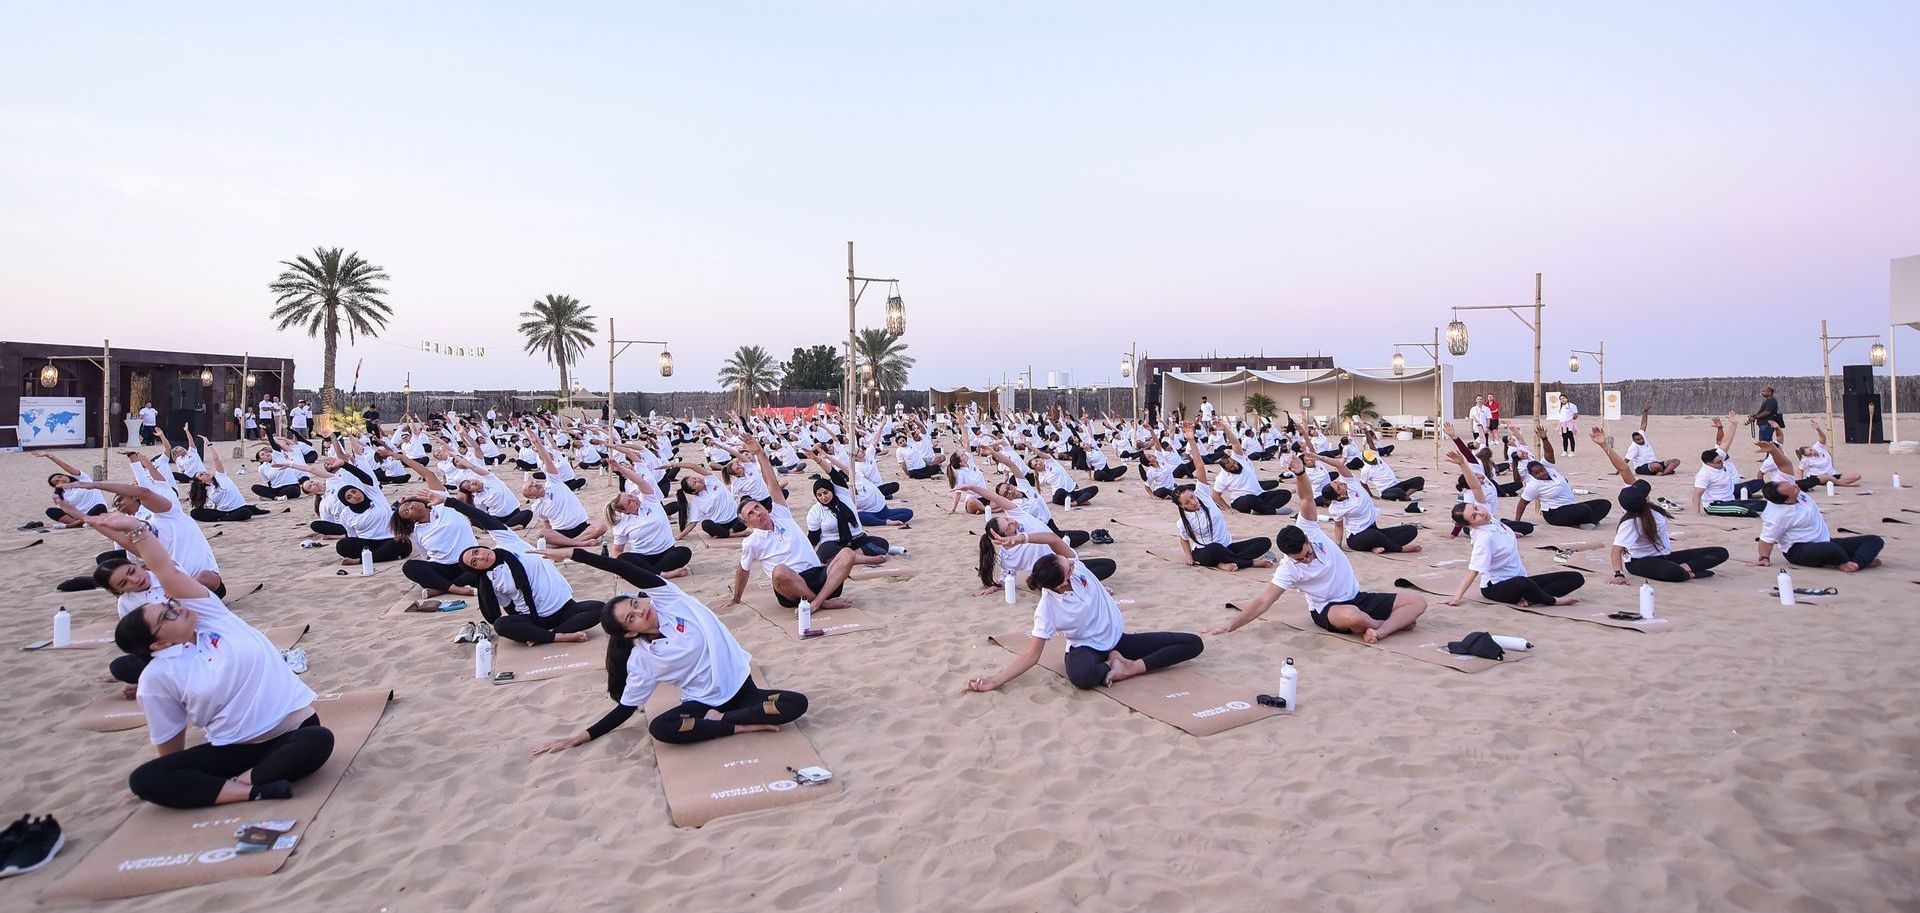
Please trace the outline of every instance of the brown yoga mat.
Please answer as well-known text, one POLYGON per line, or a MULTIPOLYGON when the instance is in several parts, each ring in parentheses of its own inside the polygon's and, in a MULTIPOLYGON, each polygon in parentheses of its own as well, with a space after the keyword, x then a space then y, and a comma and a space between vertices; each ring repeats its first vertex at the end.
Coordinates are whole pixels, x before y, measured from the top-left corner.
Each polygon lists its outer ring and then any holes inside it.
POLYGON ((0 551, 17 551, 26 549, 41 545, 45 540, 41 538, 36 538, 29 542, 0 548, 0 551))
POLYGON ((1517 610, 1544 616, 1587 622, 1599 625, 1649 633, 1666 633, 1686 625, 1685 620, 1659 616, 1650 620, 1610 618, 1610 611, 1586 604, 1578 604, 1573 606, 1541 606, 1531 607, 1509 606, 1517 610))
MULTIPOLYGON (((812 617, 813 629, 823 631, 826 636, 881 630, 887 626, 855 607, 837 609, 815 610, 812 617)), ((790 639, 800 639, 797 629, 796 610, 783 607, 770 595, 760 595, 743 603, 767 621, 782 629, 790 639)), ((814 641, 820 638, 807 638, 814 641)))
POLYGON ((363 574, 361 566, 357 562, 350 565, 334 564, 318 568, 302 575, 297 579, 305 581, 326 580, 357 580, 381 577, 398 565, 398 562, 376 563, 373 568, 374 573, 370 575, 363 574))
MULTIPOLYGON (((1121 681, 1095 690, 1133 710, 1198 737, 1214 734, 1281 713, 1279 709, 1257 704, 1257 687, 1229 685, 1211 678, 1183 663, 1121 681)), ((1038 664, 1065 679, 1065 638, 1055 637, 1048 642, 1038 664)), ((1016 654, 1025 650, 1032 635, 1024 630, 988 638, 991 642, 1016 654)))
MULTIPOLYGON (((1475 673, 1525 659, 1531 654, 1526 651, 1505 651, 1506 660, 1491 660, 1473 656, 1452 654, 1447 650, 1447 642, 1464 638, 1466 631, 1452 638, 1442 637, 1430 638, 1421 631, 1422 625, 1396 633, 1370 645, 1356 635, 1326 631, 1308 619, 1304 612, 1267 616, 1297 630, 1324 634, 1355 644, 1372 647, 1402 656, 1467 673, 1475 673)), ((1433 622, 1424 622, 1429 627, 1433 622)))
POLYGON ((412 607, 433 603, 464 602, 467 609, 477 606, 477 597, 467 597, 455 595, 444 596, 423 599, 417 596, 409 596, 390 603, 381 613, 382 617, 397 615, 410 615, 428 618, 446 616, 462 610, 443 611, 423 609, 416 611, 409 611, 412 607))
MULTIPOLYGON (((1801 605, 1829 606, 1835 605, 1839 595, 1814 595, 1795 592, 1796 606, 1801 605)), ((1770 587, 1758 591, 1774 604, 1778 605, 1778 593, 1776 588, 1770 587)), ((1778 606, 1782 608, 1789 608, 1786 606, 1778 606)))
MULTIPOLYGON (((817 785, 801 785, 789 770, 825 765, 797 722, 770 732, 749 732, 687 745, 653 742, 661 786, 666 795, 672 822, 679 827, 699 827, 719 817, 787 806, 840 794, 845 790, 839 777, 817 785)), ((661 684, 643 708, 650 719, 670 711, 683 700, 676 686, 661 684)), ((770 688, 763 673, 755 668, 755 681, 763 688, 770 688)))
POLYGON ((902 581, 913 578, 917 573, 917 569, 902 567, 878 566, 858 566, 849 573, 848 581, 866 581, 879 580, 902 581))
POLYGON ((557 643, 529 646, 503 638, 495 640, 496 651, 493 666, 495 685, 544 680, 575 672, 605 669, 605 645, 596 639, 583 643, 557 643), (501 680, 498 675, 503 672, 515 673, 511 679, 501 680))
MULTIPOLYGON (((1435 572, 1394 579, 1394 587, 1404 589, 1413 589, 1426 594, 1446 598, 1452 598, 1464 569, 1460 572, 1435 572)), ((1481 596, 1479 586, 1470 587, 1463 601, 1469 601, 1483 605, 1501 605, 1481 596)))
POLYGON ((370 736, 393 693, 380 689, 319 695, 313 708, 336 739, 332 755, 320 771, 293 784, 293 798, 194 810, 174 810, 143 803, 83 859, 39 896, 41 900, 101 901, 139 896, 231 879, 267 875, 281 869, 294 847, 241 854, 234 851, 236 829, 253 822, 290 818, 297 822, 290 835, 303 841, 319 811, 370 736))

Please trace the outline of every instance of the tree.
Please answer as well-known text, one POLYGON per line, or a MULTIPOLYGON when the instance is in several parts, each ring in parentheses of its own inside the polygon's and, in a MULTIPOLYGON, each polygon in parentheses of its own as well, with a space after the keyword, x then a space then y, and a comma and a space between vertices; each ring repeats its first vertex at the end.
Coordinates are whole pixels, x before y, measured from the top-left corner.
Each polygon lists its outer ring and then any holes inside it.
POLYGON ((1253 393, 1246 397, 1244 403, 1245 412, 1251 415, 1272 418, 1278 414, 1277 403, 1268 395, 1261 393, 1253 393))
POLYGON ((344 323, 351 345, 360 334, 375 338, 393 312, 383 299, 387 292, 379 283, 391 280, 382 268, 362 260, 356 252, 345 254, 341 248, 314 248, 311 258, 304 256, 281 263, 286 268, 268 288, 276 295, 276 306, 270 316, 279 321, 277 331, 303 324, 309 336, 323 338, 323 373, 319 422, 326 423, 315 430, 323 432, 331 428, 331 416, 337 395, 336 372, 339 333, 344 323))
POLYGON ((873 383, 883 395, 904 389, 908 381, 909 370, 916 360, 904 354, 907 346, 898 342, 900 337, 880 328, 861 329, 857 338, 859 364, 874 366, 873 383))
POLYGON ((837 390, 843 381, 843 364, 839 349, 831 345, 817 345, 807 348, 794 348, 792 357, 784 364, 781 388, 789 390, 837 390))
POLYGON ((518 329, 526 337, 525 352, 529 354, 544 354, 550 363, 558 366, 560 378, 559 399, 563 404, 570 403, 571 392, 569 366, 580 358, 586 348, 594 346, 595 342, 591 334, 595 327, 588 307, 570 296, 550 294, 519 315, 525 320, 518 329))
POLYGON ((778 389, 779 365, 764 348, 756 346, 740 346, 724 363, 717 376, 718 381, 736 395, 736 408, 743 413, 751 409, 753 397, 778 389))
POLYGON ((1366 396, 1356 394, 1348 399, 1341 409, 1341 416, 1348 418, 1375 418, 1379 416, 1375 403, 1366 396))

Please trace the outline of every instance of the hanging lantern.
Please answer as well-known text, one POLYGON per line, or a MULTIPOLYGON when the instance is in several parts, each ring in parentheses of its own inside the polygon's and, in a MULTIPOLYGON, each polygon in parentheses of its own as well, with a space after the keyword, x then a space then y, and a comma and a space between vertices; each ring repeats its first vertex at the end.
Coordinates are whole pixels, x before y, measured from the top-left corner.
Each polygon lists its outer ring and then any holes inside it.
POLYGON ((1577 354, 1569 356, 1568 366, 1568 370, 1573 373, 1578 373, 1580 369, 1580 362, 1577 354))
POLYGON ((674 362, 671 352, 663 349, 659 356, 659 370, 662 377, 672 377, 674 370, 674 362))
POLYGON ((1447 343, 1450 354, 1457 357, 1466 355, 1468 351, 1468 333, 1466 325, 1456 317, 1449 324, 1446 331, 1447 343))
POLYGON ((1403 376, 1406 370, 1404 357, 1401 353, 1395 352, 1392 357, 1391 361, 1393 374, 1396 376, 1403 376))
POLYGON ((1313 399, 1309 396, 1302 396, 1300 399, 1300 405, 1303 410, 1310 410, 1313 406, 1313 399))
POLYGON ((1871 346, 1869 354, 1870 364, 1875 367, 1880 367, 1886 364, 1887 351, 1885 345, 1877 341, 1871 346))
POLYGON ((1130 378, 1132 369, 1131 359, 1123 359, 1120 366, 1120 375, 1123 379, 1130 378))
POLYGON ((245 378, 245 384, 249 389, 253 388, 257 385, 258 379, 257 375, 252 373, 248 373, 245 378))
POLYGON ((905 314, 903 300, 897 293, 897 288, 896 293, 888 298, 885 311, 886 317, 886 328, 889 334, 896 336, 904 336, 905 324, 905 314))
POLYGON ((200 373, 200 382, 203 387, 211 387, 213 382, 213 373, 210 368, 204 368, 200 373))
POLYGON ((59 371, 55 365, 49 362, 38 373, 39 384, 44 388, 50 389, 56 386, 59 381, 59 371))

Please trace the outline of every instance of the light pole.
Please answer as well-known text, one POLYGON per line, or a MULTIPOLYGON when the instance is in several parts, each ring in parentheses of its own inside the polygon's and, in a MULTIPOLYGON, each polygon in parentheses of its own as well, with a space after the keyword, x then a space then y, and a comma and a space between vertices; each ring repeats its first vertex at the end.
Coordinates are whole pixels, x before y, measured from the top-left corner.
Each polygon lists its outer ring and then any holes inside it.
POLYGON ((1542 416, 1544 409, 1541 362, 1543 317, 1542 276, 1536 272, 1532 322, 1521 313, 1522 305, 1457 306, 1453 308, 1454 316, 1447 329, 1447 339, 1449 352, 1456 357, 1466 356, 1468 349, 1468 335, 1466 326, 1458 317, 1459 311, 1488 310, 1506 310, 1534 332, 1533 370, 1533 414, 1537 421, 1542 416))
POLYGON ((1404 343, 1394 344, 1395 351, 1392 357, 1392 368, 1396 376, 1405 375, 1405 359, 1398 350, 1403 347, 1418 347, 1431 356, 1433 364, 1432 370, 1434 375, 1434 417, 1431 432, 1434 454, 1434 464, 1436 471, 1441 467, 1440 456, 1440 439, 1442 420, 1442 377, 1440 355, 1441 348, 1439 327, 1435 327, 1433 343, 1404 343))
POLYGON ((615 338, 614 320, 609 317, 608 380, 606 419, 610 424, 613 420, 614 404, 614 360, 633 344, 657 345, 662 347, 659 357, 659 370, 662 377, 671 377, 674 369, 674 362, 667 342, 646 340, 623 340, 615 338))
POLYGON ((903 299, 899 296, 898 279, 861 277, 855 271, 853 241, 847 241, 847 275, 849 299, 848 310, 849 327, 844 384, 843 413, 843 426, 849 449, 858 447, 853 408, 858 391, 855 369, 857 350, 856 310, 868 284, 877 281, 891 284, 891 292, 886 305, 886 328, 892 336, 904 336, 905 318, 903 299))
POLYGON ((1130 418, 1137 419, 1139 414, 1138 395, 1138 389, 1139 379, 1135 376, 1135 367, 1138 363, 1137 342, 1131 345, 1122 362, 1120 370, 1122 379, 1131 379, 1132 394, 1130 418))
POLYGON ((107 480, 110 471, 111 437, 110 412, 112 379, 110 370, 111 362, 110 340, 103 340, 102 354, 98 361, 91 356, 48 356, 48 365, 39 372, 39 382, 43 388, 51 388, 59 382, 59 372, 52 362, 60 360, 86 361, 102 370, 101 424, 102 448, 101 481, 107 480))
MULTIPOLYGON (((1879 340, 1879 336, 1855 335, 1829 336, 1827 328, 1827 321, 1823 319, 1821 323, 1821 336, 1823 352, 1823 384, 1825 399, 1825 429, 1829 443, 1834 441, 1832 421, 1833 407, 1831 386, 1830 355, 1841 342, 1858 339, 1875 339, 1869 351, 1869 362, 1874 367, 1884 366, 1886 359, 1886 348, 1879 340)), ((1868 437, 1871 444, 1871 425, 1869 425, 1868 437)))
POLYGON ((1600 341, 1597 351, 1574 349, 1570 351, 1568 367, 1570 372, 1578 374, 1581 354, 1594 359, 1597 369, 1597 378, 1600 391, 1599 420, 1604 434, 1610 438, 1610 431, 1608 427, 1605 406, 1606 393, 1604 383, 1605 354, 1604 341, 1600 341))

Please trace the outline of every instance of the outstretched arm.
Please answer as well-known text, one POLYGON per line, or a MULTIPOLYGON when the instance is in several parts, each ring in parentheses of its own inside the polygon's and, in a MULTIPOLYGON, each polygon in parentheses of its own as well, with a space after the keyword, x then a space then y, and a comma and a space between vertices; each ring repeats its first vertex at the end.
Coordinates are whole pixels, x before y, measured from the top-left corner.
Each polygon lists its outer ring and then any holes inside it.
POLYGON ((1599 447, 1609 460, 1624 485, 1631 486, 1637 481, 1637 475, 1628 462, 1607 443, 1605 431, 1600 427, 1595 425, 1589 432, 1590 439, 1599 447))
POLYGON ((1314 499, 1306 471, 1306 463, 1301 454, 1294 454, 1284 469, 1294 473, 1295 499, 1298 505, 1299 516, 1307 521, 1318 522, 1318 507, 1314 499))
POLYGON ((164 513, 171 507, 171 503, 161 493, 137 484, 100 481, 76 481, 59 486, 63 489, 72 488, 92 489, 135 499, 150 511, 157 513, 164 513))
POLYGON ((52 462, 65 473, 70 476, 77 478, 82 475, 81 471, 49 451, 41 450, 33 452, 36 456, 46 459, 52 462))

